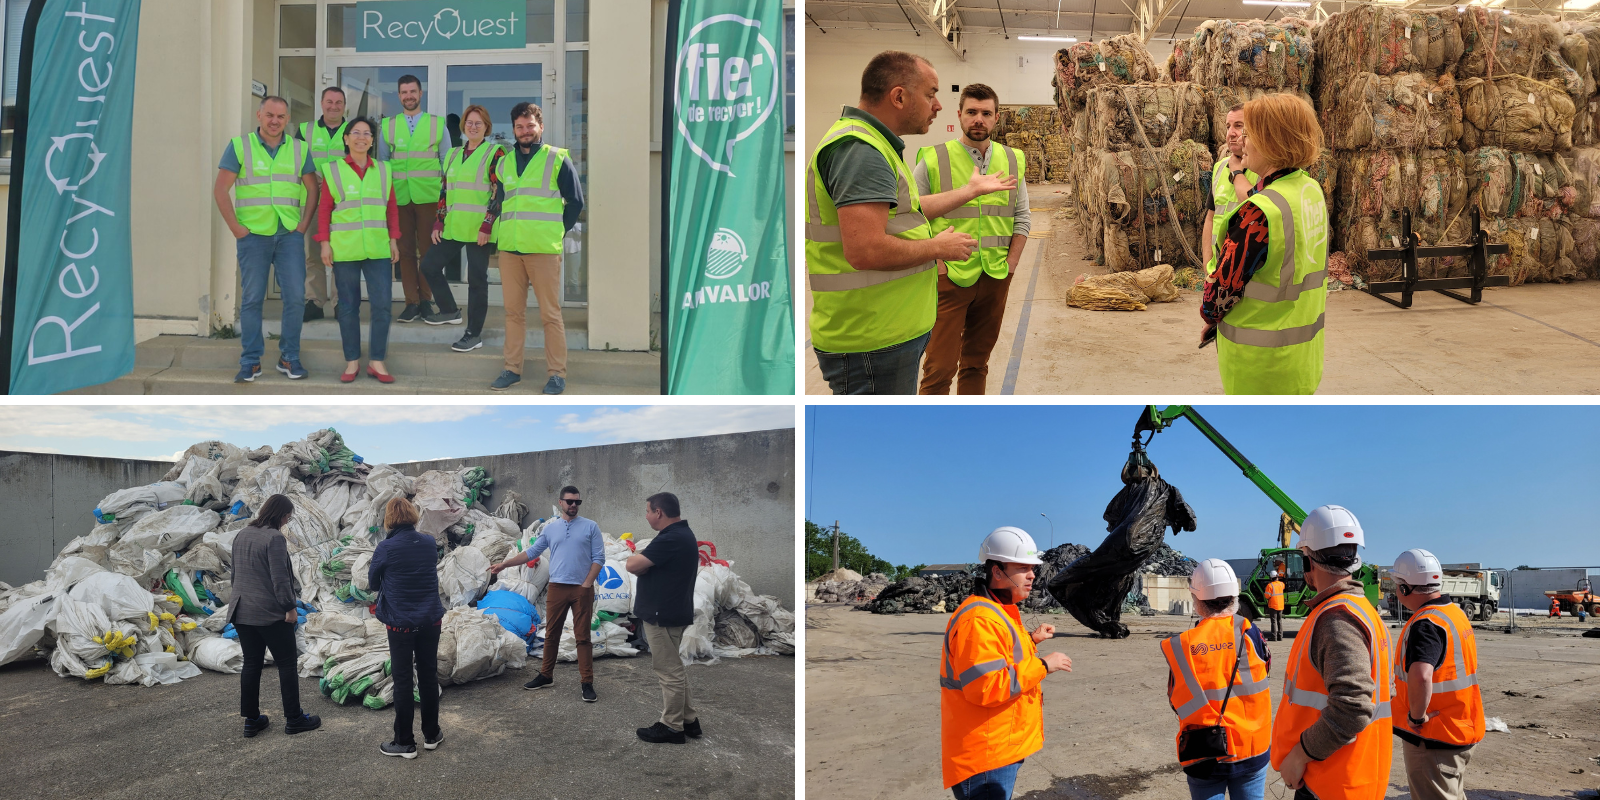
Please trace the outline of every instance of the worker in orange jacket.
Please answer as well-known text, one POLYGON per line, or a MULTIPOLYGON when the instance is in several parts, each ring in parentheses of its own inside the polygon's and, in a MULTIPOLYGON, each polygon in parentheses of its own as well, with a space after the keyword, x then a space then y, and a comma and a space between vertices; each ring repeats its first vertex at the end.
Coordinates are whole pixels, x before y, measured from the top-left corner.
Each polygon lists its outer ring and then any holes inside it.
POLYGON ((1160 647, 1169 668, 1168 692, 1170 705, 1179 717, 1177 752, 1193 800, 1263 800, 1271 745, 1272 711, 1268 681, 1271 654, 1259 629, 1237 613, 1240 584, 1230 565, 1219 559, 1208 559, 1197 566, 1190 577, 1190 588, 1200 620, 1192 629, 1163 639, 1160 647), (1206 730, 1215 726, 1225 729, 1225 753, 1206 748, 1206 730))
POLYGON ((1344 507, 1329 505, 1312 510, 1300 528, 1299 548, 1308 560, 1305 580, 1316 593, 1308 604, 1309 612, 1294 641, 1286 668, 1284 690, 1273 724, 1271 762, 1297 800, 1381 800, 1385 795, 1392 763, 1391 695, 1394 687, 1387 629, 1364 592, 1363 583, 1354 575, 1362 568, 1359 548, 1364 547, 1364 533, 1357 518, 1344 507))
POLYGON ((1402 629, 1394 653, 1395 688, 1392 715, 1395 736, 1403 740, 1402 753, 1413 800, 1465 800, 1464 773, 1475 745, 1485 737, 1486 721, 1477 674, 1476 644, 1471 622, 1461 608, 1442 595, 1442 567, 1436 556, 1425 550, 1413 549, 1399 555, 1391 571, 1400 600, 1413 613, 1402 629))
POLYGON ((1559 599, 1552 598, 1549 616, 1553 618, 1560 618, 1561 614, 1561 609, 1559 599))
POLYGON ((1009 800, 1022 761, 1043 747, 1042 681, 1048 673, 1071 669, 1071 661, 1063 652, 1038 653, 1036 645, 1054 636, 1054 625, 1042 624, 1030 633, 1024 628, 1017 605, 1031 593, 1035 567, 1042 563, 1032 537, 1021 529, 1007 526, 995 530, 980 544, 981 575, 975 579, 973 593, 954 610, 947 624, 940 664, 942 767, 944 784, 958 800, 1009 800))
POLYGON ((1275 570, 1270 573, 1271 581, 1266 587, 1265 598, 1267 602, 1270 625, 1270 631, 1269 640, 1274 641, 1282 641, 1282 619, 1285 606, 1284 599, 1285 584, 1279 577, 1279 573, 1275 570))

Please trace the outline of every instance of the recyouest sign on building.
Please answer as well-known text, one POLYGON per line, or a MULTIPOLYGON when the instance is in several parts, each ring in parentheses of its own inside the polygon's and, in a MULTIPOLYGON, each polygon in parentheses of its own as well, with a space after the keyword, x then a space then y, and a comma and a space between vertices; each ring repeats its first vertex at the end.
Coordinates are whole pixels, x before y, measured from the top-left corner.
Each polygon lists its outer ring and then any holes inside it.
POLYGON ((520 0, 377 0, 356 3, 353 22, 357 32, 355 49, 359 52, 387 52, 453 50, 518 49, 526 47, 525 3, 520 0))

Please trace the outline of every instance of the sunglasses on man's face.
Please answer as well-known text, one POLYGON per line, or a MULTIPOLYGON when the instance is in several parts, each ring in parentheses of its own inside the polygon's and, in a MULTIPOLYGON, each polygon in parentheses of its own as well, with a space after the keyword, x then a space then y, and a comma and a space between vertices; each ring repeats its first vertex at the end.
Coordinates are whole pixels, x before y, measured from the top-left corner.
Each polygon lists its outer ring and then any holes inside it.
POLYGON ((576 506, 581 505, 582 501, 581 499, 571 499, 563 498, 562 501, 564 503, 576 506))

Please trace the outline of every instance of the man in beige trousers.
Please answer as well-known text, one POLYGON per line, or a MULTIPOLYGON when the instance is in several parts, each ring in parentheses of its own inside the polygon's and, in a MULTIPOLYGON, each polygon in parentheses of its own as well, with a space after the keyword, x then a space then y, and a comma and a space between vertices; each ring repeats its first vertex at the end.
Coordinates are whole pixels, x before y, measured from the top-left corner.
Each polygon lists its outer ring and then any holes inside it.
POLYGON ((643 622, 654 670, 662 687, 663 711, 660 720, 649 727, 635 730, 640 739, 652 743, 686 743, 686 737, 699 738, 702 734, 700 723, 692 705, 689 687, 680 653, 683 632, 693 621, 693 593, 699 565, 698 544, 692 531, 681 517, 678 498, 673 493, 661 492, 646 499, 646 522, 658 534, 640 553, 630 556, 626 563, 627 570, 638 576, 635 594, 634 615, 643 622))
POLYGON ((509 155, 501 157, 495 170, 499 181, 494 208, 499 207, 496 238, 506 321, 504 370, 489 388, 502 392, 520 381, 524 366, 527 290, 531 285, 539 306, 548 376, 542 392, 554 395, 564 392, 566 372, 566 342, 560 303, 562 254, 567 233, 574 231, 584 206, 581 185, 567 150, 542 144, 542 112, 537 105, 525 101, 514 106, 511 113, 516 146, 509 155))

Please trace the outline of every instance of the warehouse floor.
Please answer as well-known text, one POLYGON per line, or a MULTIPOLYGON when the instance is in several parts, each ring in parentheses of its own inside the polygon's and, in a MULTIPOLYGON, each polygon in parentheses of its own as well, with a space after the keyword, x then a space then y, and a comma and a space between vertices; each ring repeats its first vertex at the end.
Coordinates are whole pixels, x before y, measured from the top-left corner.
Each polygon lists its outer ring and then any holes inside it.
POLYGON ((688 680, 706 735, 681 746, 640 742, 633 731, 659 719, 661 695, 647 657, 595 659, 596 704, 581 702, 575 664, 558 664, 553 687, 532 693, 520 688, 537 671, 537 661, 494 678, 444 689, 440 719, 446 738, 440 748, 409 760, 381 756, 378 743, 392 739, 393 711, 339 706, 318 693, 315 679, 300 680, 302 705, 324 721, 321 730, 284 736, 275 667, 262 677, 263 711, 272 718, 273 729, 252 739, 241 738, 237 676, 208 672, 175 685, 144 688, 58 678, 41 659, 0 667, 0 751, 12 754, 3 772, 9 797, 184 798, 306 797, 553 798, 600 797, 793 798, 795 658, 753 657, 688 668, 688 680))
MULTIPOLYGON (((1328 300, 1325 371, 1320 394, 1600 394, 1600 280, 1566 285, 1543 284, 1485 290, 1485 301, 1475 308, 1432 292, 1417 295, 1412 309, 1401 310, 1361 291, 1333 292, 1328 300)), ((1213 347, 1198 350, 1200 293, 1188 290, 1178 302, 1154 304, 1142 312, 1089 311, 1065 306, 1064 295, 1078 275, 1105 273, 1086 259, 1072 220, 1055 220, 1053 211, 1066 201, 1065 187, 1047 184, 1029 187, 1034 235, 1013 278, 1001 335, 991 357, 986 391, 990 394, 1133 394, 1138 393, 1217 394, 1222 392, 1213 347)), ((828 394, 807 338, 806 393, 828 394)))
MULTIPOLYGON (((940 766, 938 662, 946 614, 879 616, 837 604, 806 608, 806 786, 807 796, 893 798, 943 796, 940 766)), ((1154 800, 1188 796, 1175 757, 1176 719, 1166 701, 1167 669, 1156 640, 1190 627, 1189 617, 1124 618, 1134 633, 1127 641, 1090 638, 1087 630, 1067 615, 1024 615, 1025 623, 1053 622, 1059 633, 1041 649, 1064 652, 1073 659, 1073 672, 1052 674, 1044 683, 1045 749, 1024 763, 1015 789, 1018 800, 1061 798, 1069 800, 1154 800)), ((1600 751, 1600 734, 1594 727, 1594 691, 1600 683, 1600 640, 1577 638, 1577 633, 1592 626, 1567 619, 1526 633, 1476 632, 1487 716, 1503 718, 1511 732, 1490 734, 1474 751, 1465 782, 1472 800, 1556 800, 1600 787, 1594 755, 1600 751)), ((1282 670, 1293 642, 1271 642, 1275 663, 1271 685, 1275 705, 1282 690, 1282 670)), ((1397 740, 1388 798, 1409 797, 1397 740)), ((1290 797, 1275 773, 1270 773, 1267 798, 1290 797)), ((1297 630, 1299 621, 1286 621, 1286 630, 1297 630)))

